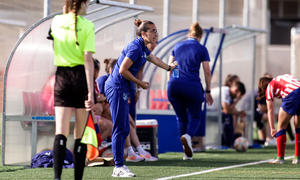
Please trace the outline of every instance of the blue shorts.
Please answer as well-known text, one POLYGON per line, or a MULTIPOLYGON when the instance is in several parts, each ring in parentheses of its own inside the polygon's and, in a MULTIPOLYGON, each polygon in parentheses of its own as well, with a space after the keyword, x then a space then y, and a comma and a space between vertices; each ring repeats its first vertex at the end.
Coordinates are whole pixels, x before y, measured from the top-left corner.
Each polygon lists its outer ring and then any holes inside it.
POLYGON ((282 99, 282 103, 281 106, 284 111, 291 115, 300 115, 300 88, 298 88, 290 93, 289 95, 282 99))

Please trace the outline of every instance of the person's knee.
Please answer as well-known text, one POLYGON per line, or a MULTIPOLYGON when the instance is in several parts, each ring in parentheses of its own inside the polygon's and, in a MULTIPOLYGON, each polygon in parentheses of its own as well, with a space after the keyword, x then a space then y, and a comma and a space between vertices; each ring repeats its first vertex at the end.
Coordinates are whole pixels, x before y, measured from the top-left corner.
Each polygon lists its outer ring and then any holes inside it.
POLYGON ((294 118, 294 123, 295 129, 296 129, 300 128, 300 115, 296 116, 294 118))
POLYGON ((102 134, 106 129, 106 123, 102 120, 100 119, 98 123, 99 129, 102 134))

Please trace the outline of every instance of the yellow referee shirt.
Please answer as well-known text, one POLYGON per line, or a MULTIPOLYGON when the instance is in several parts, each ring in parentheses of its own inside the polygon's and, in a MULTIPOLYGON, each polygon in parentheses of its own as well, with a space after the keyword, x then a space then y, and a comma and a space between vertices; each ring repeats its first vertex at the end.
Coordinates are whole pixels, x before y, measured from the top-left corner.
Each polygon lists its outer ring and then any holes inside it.
POLYGON ((54 39, 54 52, 55 56, 54 61, 54 65, 58 66, 69 67, 73 67, 79 65, 84 65, 84 52, 90 52, 95 53, 95 43, 94 24, 90 21, 80 16, 77 16, 77 39, 79 46, 76 45, 76 39, 74 29, 75 15, 71 13, 60 15, 55 16, 52 22, 51 29, 52 30, 51 34, 54 39))

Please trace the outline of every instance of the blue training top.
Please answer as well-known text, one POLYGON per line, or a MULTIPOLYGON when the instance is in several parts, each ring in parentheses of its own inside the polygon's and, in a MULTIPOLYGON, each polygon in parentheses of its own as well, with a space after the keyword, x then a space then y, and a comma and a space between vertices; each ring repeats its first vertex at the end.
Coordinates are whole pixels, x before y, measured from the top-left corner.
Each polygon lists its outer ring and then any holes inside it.
POLYGON ((179 62, 178 63, 179 71, 179 78, 173 78, 172 73, 169 82, 184 83, 199 83, 201 82, 199 74, 201 65, 201 62, 206 61, 210 61, 210 58, 207 50, 204 46, 199 43, 197 39, 193 38, 189 38, 188 40, 181 42, 177 43, 174 47, 171 53, 171 55, 175 57, 175 61, 179 62))
POLYGON ((151 52, 148 49, 145 45, 144 41, 140 36, 126 46, 125 47, 122 51, 121 55, 118 57, 116 65, 114 67, 112 72, 108 78, 106 82, 106 84, 111 86, 114 87, 119 87, 123 89, 129 90, 131 86, 131 82, 124 77, 119 73, 120 67, 122 63, 125 58, 126 57, 130 58, 133 62, 133 63, 129 69, 128 69, 132 75, 136 77, 136 76, 138 72, 145 63, 146 61, 146 57, 150 55, 151 52))

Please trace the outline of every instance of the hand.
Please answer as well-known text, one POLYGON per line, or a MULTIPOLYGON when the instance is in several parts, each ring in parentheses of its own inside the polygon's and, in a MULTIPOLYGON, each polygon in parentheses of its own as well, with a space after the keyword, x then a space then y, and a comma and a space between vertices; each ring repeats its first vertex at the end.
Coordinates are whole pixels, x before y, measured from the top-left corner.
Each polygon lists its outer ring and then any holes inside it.
POLYGON ((206 93, 205 96, 207 104, 210 106, 213 104, 213 99, 210 93, 206 93))
POLYGON ((147 82, 142 81, 137 84, 144 89, 148 89, 150 84, 151 83, 147 82))
POLYGON ((169 71, 171 71, 177 66, 179 65, 175 65, 173 61, 170 65, 171 66, 171 70, 169 71))
POLYGON ((242 118, 246 117, 247 114, 243 111, 239 111, 239 116, 242 118))
POLYGON ((89 92, 87 97, 89 98, 86 100, 85 99, 85 103, 86 111, 90 111, 92 107, 94 104, 94 97, 93 93, 91 93, 89 92))
POLYGON ((244 96, 240 94, 242 93, 240 92, 238 92, 236 98, 237 102, 238 101, 244 96))
POLYGON ((100 103, 106 100, 106 97, 103 95, 105 94, 97 93, 96 92, 97 102, 100 103))
POLYGON ((103 112, 103 108, 101 104, 99 103, 97 103, 93 105, 91 109, 92 109, 92 112, 93 110, 95 114, 101 116, 102 112, 103 112))
POLYGON ((271 129, 271 135, 272 137, 276 137, 277 130, 275 129, 271 129))

